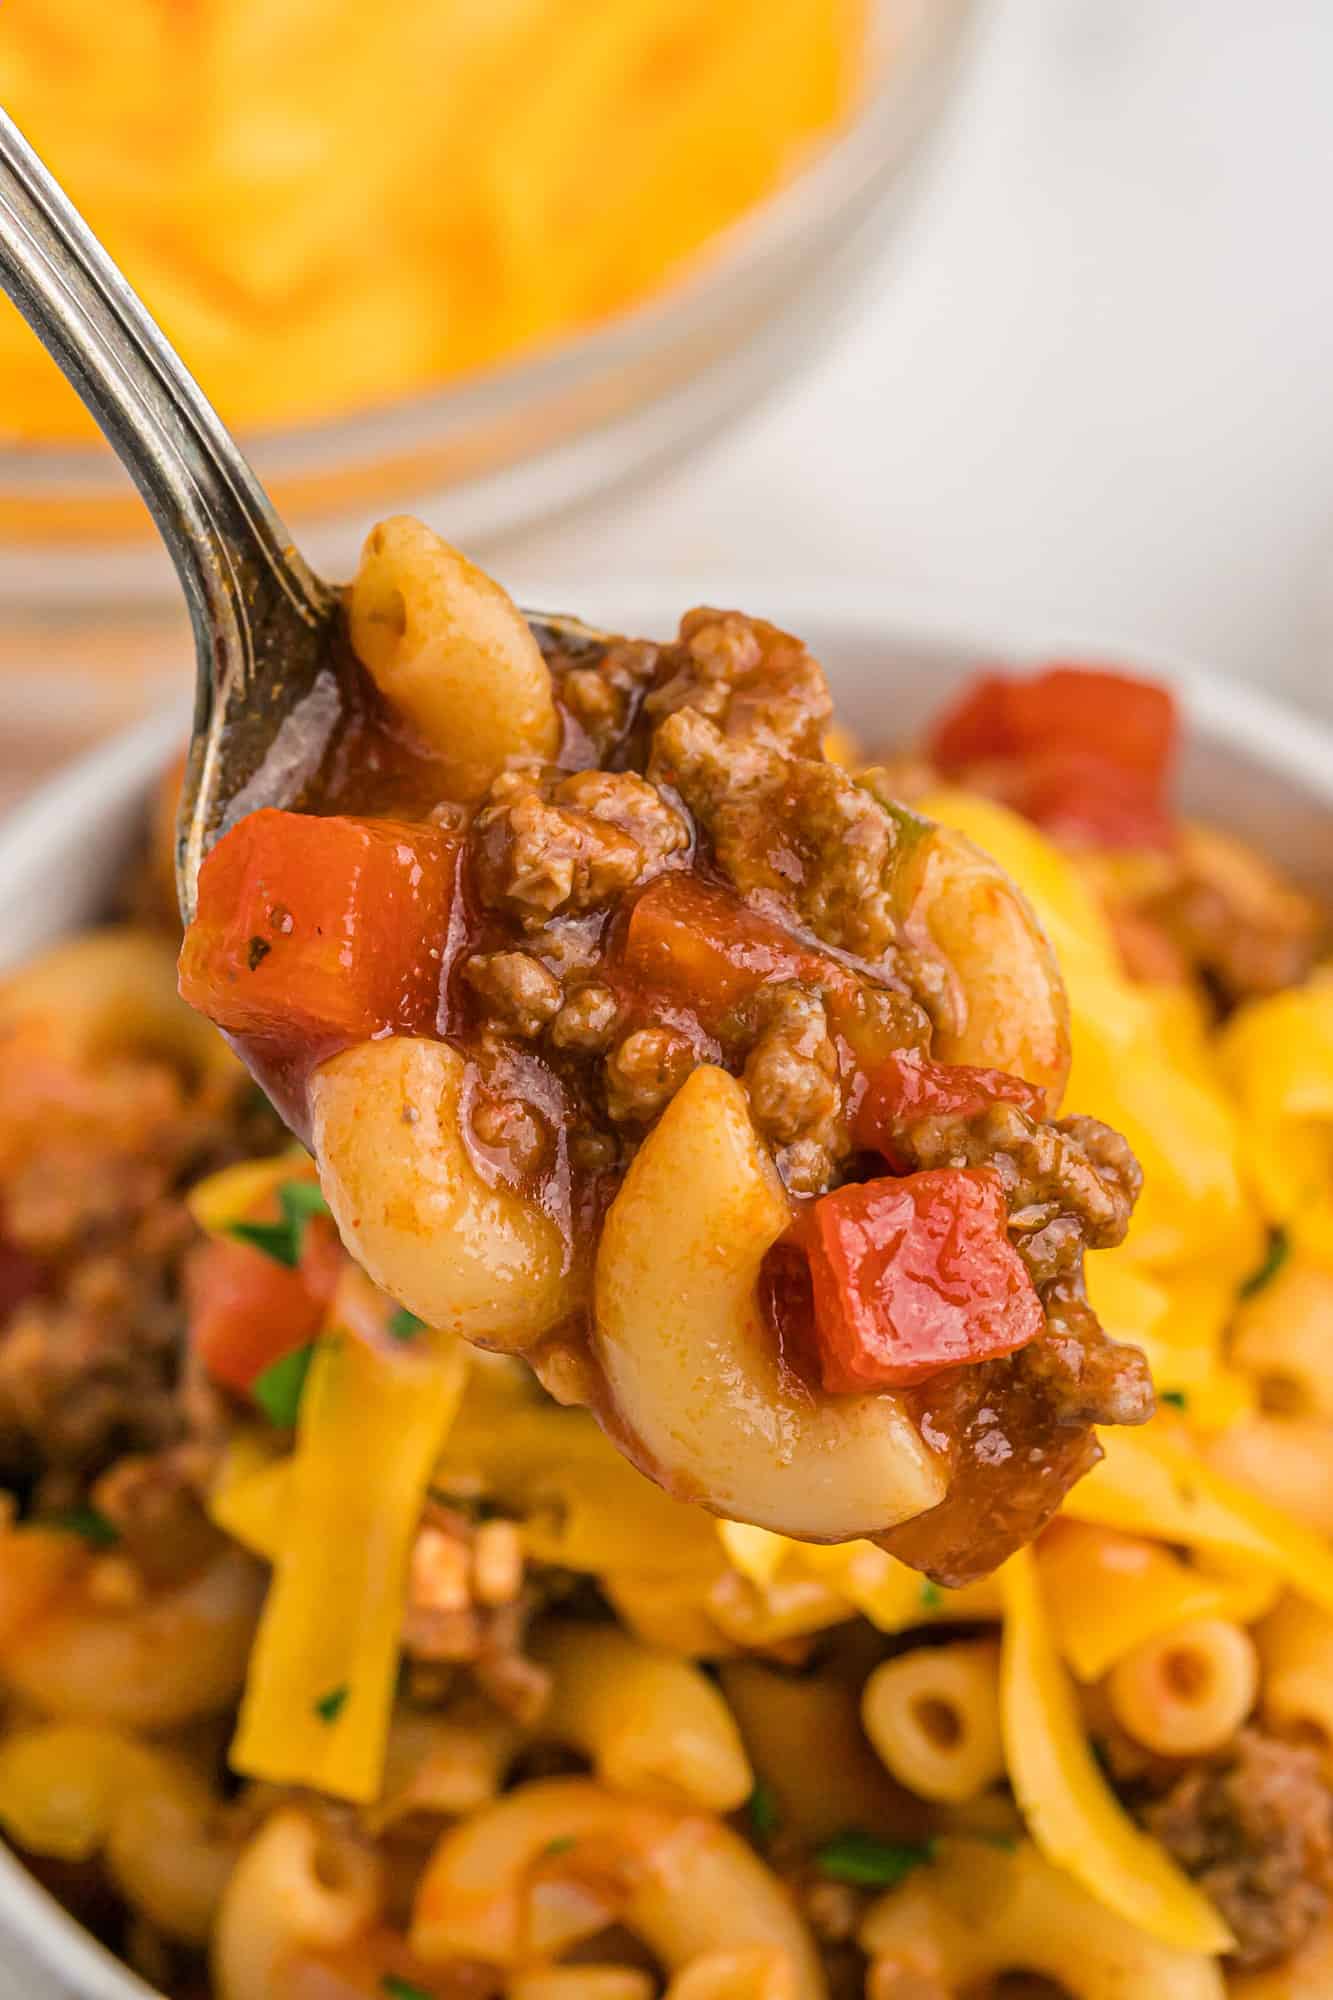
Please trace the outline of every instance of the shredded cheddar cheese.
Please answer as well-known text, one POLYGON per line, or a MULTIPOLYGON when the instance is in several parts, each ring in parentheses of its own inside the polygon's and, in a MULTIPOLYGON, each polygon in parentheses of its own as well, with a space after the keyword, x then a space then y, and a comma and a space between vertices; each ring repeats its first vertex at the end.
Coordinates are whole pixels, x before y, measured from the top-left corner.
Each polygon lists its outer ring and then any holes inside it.
POLYGON ((263 1510, 281 1489, 280 1541, 274 1552, 274 1576, 257 1637, 231 1760, 237 1769, 255 1778, 314 1786, 336 1797, 366 1803, 378 1795, 398 1660, 407 1565, 432 1467, 460 1402, 466 1377, 465 1353, 451 1336, 427 1331, 411 1342, 372 1346, 340 1324, 336 1310, 315 1351, 304 1390, 293 1457, 254 1474, 241 1490, 256 1507, 249 1527, 251 1547, 273 1535, 273 1516, 263 1510))
POLYGON ((1234 1942, 1216 1909, 1169 1858, 1163 1848, 1134 1825, 1095 1763, 1071 1685, 1051 1634, 1035 1562, 1026 1550, 1006 1564, 1006 1612, 1002 1648, 1001 1697, 1006 1757, 1015 1794, 1035 1842, 1052 1863, 1067 1870, 1099 1901, 1162 1943, 1186 1952, 1224 1954, 1234 1942))
POLYGON ((1159 1419, 1142 1430, 1108 1430, 1100 1433, 1105 1459, 1065 1497, 1064 1512, 1070 1518, 1251 1561, 1285 1579, 1294 1592, 1333 1612, 1333 1549, 1319 1534, 1241 1485, 1216 1472, 1191 1450, 1182 1432, 1159 1419))

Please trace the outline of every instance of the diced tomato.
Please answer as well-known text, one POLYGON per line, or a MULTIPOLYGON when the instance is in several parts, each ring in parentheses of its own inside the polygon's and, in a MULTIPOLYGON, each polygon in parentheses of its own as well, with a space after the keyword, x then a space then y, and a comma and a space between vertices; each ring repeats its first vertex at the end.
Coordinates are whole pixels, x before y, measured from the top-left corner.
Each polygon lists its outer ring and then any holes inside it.
POLYGON ((187 931, 180 959, 180 989, 184 998, 232 1034, 315 1041, 358 1041, 384 1031, 431 1034, 435 1027, 457 860, 457 844, 439 829, 424 825, 308 815, 265 809, 248 815, 213 847, 200 870, 197 915, 187 931))
POLYGON ((808 1256, 814 1307, 814 1334, 823 1386, 831 1394, 910 1386, 947 1368, 1010 1354, 1041 1333, 1045 1318, 1030 1277, 1008 1238, 1004 1188, 992 1169, 945 1169, 845 1186, 820 1199, 797 1225, 794 1237, 808 1256))
POLYGON ((984 766, 987 787, 1035 822, 1066 838, 1117 846, 1169 845, 1173 826, 1165 798, 1178 735, 1173 696, 1161 686, 1107 670, 1058 665, 1030 678, 982 675, 937 722, 927 742, 931 758, 947 776, 964 778, 984 766))
POLYGON ((330 1223, 316 1216, 305 1225, 300 1264, 292 1269, 247 1243, 225 1239, 210 1240, 195 1253, 188 1270, 188 1312, 190 1344, 207 1374, 217 1382, 246 1394, 257 1377, 287 1353, 306 1345, 320 1329, 346 1258, 330 1223))
POLYGON ((967 1065, 942 1065, 909 1051, 891 1055, 873 1071, 851 1121, 854 1144, 865 1150, 879 1152, 894 1165, 900 1160, 895 1139, 903 1126, 931 1117, 972 1118, 996 1102, 1009 1102, 1038 1117, 1044 1112, 1044 1093, 1022 1079, 1001 1071, 967 1065))
POLYGON ((643 998, 688 1009, 707 1032, 724 1040, 741 1025, 744 1009, 764 985, 793 979, 824 993, 834 1030, 846 1040, 858 1066, 870 1067, 903 1041, 912 1026, 905 1010, 896 1014, 893 996, 832 955, 796 938, 780 923, 749 909, 732 891, 684 874, 668 874, 655 880, 636 901, 627 927, 621 965, 630 1000, 643 998))
POLYGON ((935 719, 926 742, 931 761, 946 775, 954 775, 980 762, 1014 755, 1018 748, 1010 720, 1010 692, 1014 683, 1010 677, 988 673, 969 682, 957 700, 935 719))
POLYGON ((1169 848, 1175 836, 1175 821, 1154 778, 1110 763, 1088 750, 1054 750, 1031 756, 1013 767, 1012 783, 1004 789, 1006 802, 1034 823, 1069 844, 1110 847, 1169 848))
POLYGON ((783 926, 748 909, 732 892, 685 874, 667 874, 654 881, 636 901, 629 920, 624 949, 624 968, 631 982, 645 991, 690 1008, 709 1033, 725 1032, 729 1021, 762 986, 776 980, 800 977, 819 956, 799 943, 783 926))
POLYGON ((1177 713, 1173 696, 1165 686, 1109 670, 1057 664, 1034 678, 1014 681, 1009 698, 1012 723, 1022 749, 1081 748, 1124 771, 1136 772, 1160 785, 1168 777, 1177 746, 1177 713))

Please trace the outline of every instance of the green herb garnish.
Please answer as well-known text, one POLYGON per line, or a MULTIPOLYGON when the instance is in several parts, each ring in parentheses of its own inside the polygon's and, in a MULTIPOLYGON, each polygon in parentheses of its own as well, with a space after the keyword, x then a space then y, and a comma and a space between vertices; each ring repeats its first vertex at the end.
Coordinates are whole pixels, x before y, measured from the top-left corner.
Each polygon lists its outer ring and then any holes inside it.
POLYGON ((1183 1412, 1188 1408, 1188 1394, 1182 1390, 1164 1390, 1158 1393, 1160 1402, 1171 1407, 1183 1412))
POLYGON ((820 1870, 827 1878, 855 1885, 886 1888, 896 1886, 917 1868, 931 1861, 934 1854, 934 1843, 912 1844, 885 1840, 860 1832, 850 1830, 836 1836, 816 1851, 815 1860, 820 1870))
POLYGON ((313 1705, 314 1712, 324 1723, 331 1724, 337 1720, 345 1705, 349 1694, 348 1686, 344 1684, 331 1690, 317 1699, 313 1705))
POLYGON ((1239 1298, 1248 1299, 1266 1287, 1284 1266, 1290 1254, 1290 1240, 1285 1230, 1279 1228, 1272 1235, 1266 1255, 1261 1265, 1242 1282, 1238 1291, 1239 1298))
POLYGON ((388 1332, 394 1340, 407 1344, 426 1328, 427 1322, 407 1309, 400 1307, 394 1311, 388 1322, 388 1332))
POLYGON ((236 1221, 228 1226, 227 1233, 235 1239, 248 1244, 288 1268, 296 1268, 300 1262, 306 1225, 312 1217, 329 1214, 327 1203, 318 1185, 308 1181, 292 1180, 280 1184, 276 1192, 283 1217, 280 1222, 236 1221))
POLYGON ((413 1983, 394 1974, 385 1974, 380 1982, 381 1992, 386 1996, 386 2000, 432 2000, 432 1996, 413 1983))
POLYGON ((288 1268, 296 1268, 300 1258, 300 1233, 287 1222, 270 1223, 240 1220, 228 1224, 226 1233, 234 1239, 256 1249, 273 1260, 288 1268))
POLYGON ((777 1831, 780 1823, 780 1815, 776 1798, 771 1786, 761 1779, 755 1785, 747 1803, 747 1812, 751 1828, 756 1838, 764 1842, 777 1831))
POLYGON ((921 1583, 919 1595, 921 1605, 924 1609, 933 1610, 940 1608, 944 1601, 943 1592, 939 1586, 927 1579, 921 1583))
POLYGON ((571 1851, 577 1844, 577 1837, 572 1835, 553 1838, 542 1851, 545 1858, 553 1858, 571 1851))
POLYGON ((256 1377, 250 1391, 252 1398, 274 1426, 280 1428, 291 1428, 295 1425, 302 1393, 315 1348, 315 1343, 309 1343, 281 1357, 256 1377))
POLYGON ((38 1525, 77 1535, 94 1548, 105 1549, 113 1546, 120 1541, 120 1532, 116 1525, 98 1509, 90 1505, 81 1505, 40 1517, 38 1525))

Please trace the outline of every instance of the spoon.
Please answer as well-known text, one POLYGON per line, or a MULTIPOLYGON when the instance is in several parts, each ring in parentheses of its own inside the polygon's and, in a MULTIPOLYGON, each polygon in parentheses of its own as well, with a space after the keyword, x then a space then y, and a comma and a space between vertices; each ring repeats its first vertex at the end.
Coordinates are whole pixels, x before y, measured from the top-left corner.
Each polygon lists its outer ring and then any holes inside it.
POLYGON ((240 450, 150 315, 9 117, 0 110, 0 284, 56 361, 135 481, 172 558, 189 606, 197 659, 196 702, 178 829, 177 878, 183 916, 192 916, 197 874, 204 852, 227 826, 255 805, 291 803, 317 767, 342 711, 335 637, 340 618, 338 594, 308 568, 240 450))

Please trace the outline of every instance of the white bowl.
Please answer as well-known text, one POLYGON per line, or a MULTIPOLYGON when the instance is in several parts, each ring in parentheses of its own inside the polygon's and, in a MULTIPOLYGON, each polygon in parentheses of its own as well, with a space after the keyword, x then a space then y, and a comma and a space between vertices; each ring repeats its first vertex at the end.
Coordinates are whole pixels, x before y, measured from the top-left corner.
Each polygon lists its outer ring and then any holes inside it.
MULTIPOLYGON (((828 668, 843 717, 869 748, 908 738, 980 664, 1020 666, 1057 658, 1112 662, 1164 680, 1175 689, 1184 714, 1186 742, 1180 781, 1184 806, 1256 842, 1310 886, 1333 896, 1333 733, 1255 692, 1180 661, 1117 644, 1035 629, 972 632, 938 607, 896 604, 870 588, 771 586, 758 578, 735 589, 734 600, 803 635, 828 668)), ((155 718, 71 766, 0 827, 0 966, 11 964, 67 929, 97 917, 141 827, 146 792, 185 729, 183 712, 155 718)), ((153 1991, 103 1950, 0 1847, 0 2000, 141 2000, 153 1991)), ((685 590, 669 601, 660 582, 645 588, 599 582, 531 595, 530 601, 567 604, 607 628, 667 636, 688 599, 685 590)))

